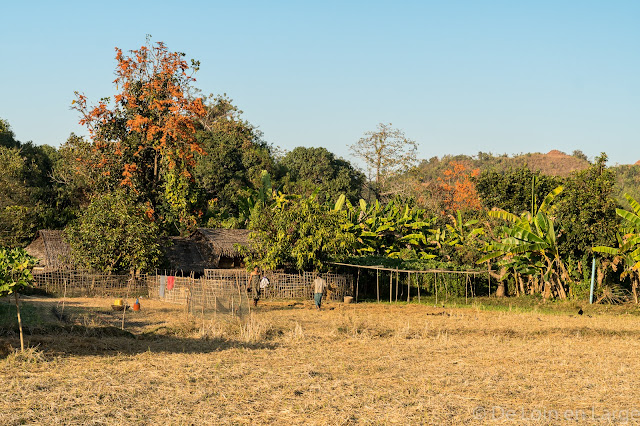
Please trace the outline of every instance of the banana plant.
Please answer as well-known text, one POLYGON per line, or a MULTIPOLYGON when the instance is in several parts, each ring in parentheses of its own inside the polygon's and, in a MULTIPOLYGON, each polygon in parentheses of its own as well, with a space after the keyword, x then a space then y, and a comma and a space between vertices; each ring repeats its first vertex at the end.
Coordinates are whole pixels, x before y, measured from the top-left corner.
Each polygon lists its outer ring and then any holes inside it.
POLYGON ((625 221, 620 227, 620 231, 617 236, 618 243, 618 247, 597 246, 592 248, 593 252, 605 254, 613 257, 613 261, 612 265, 615 269, 618 263, 622 263, 623 267, 621 274, 621 278, 629 277, 631 281, 633 294, 635 303, 638 304, 638 297, 637 290, 640 283, 640 204, 634 198, 625 193, 625 197, 634 211, 629 211, 621 209, 616 209, 616 213, 625 221))
POLYGON ((355 235, 358 246, 356 250, 359 255, 374 254, 387 256, 393 258, 401 258, 413 253, 423 260, 436 257, 431 253, 432 247, 427 238, 430 228, 434 225, 435 219, 426 219, 426 212, 420 209, 416 209, 397 201, 393 201, 384 206, 377 201, 369 205, 362 198, 356 206, 341 197, 333 208, 337 210, 345 209, 345 222, 342 229, 355 235))
POLYGON ((485 230, 481 227, 474 227, 479 221, 476 219, 472 219, 464 222, 460 210, 457 210, 456 217, 450 216, 452 224, 446 224, 446 228, 448 231, 448 244, 454 246, 461 246, 467 243, 471 239, 476 236, 485 235, 485 230))
POLYGON ((495 259, 499 259, 497 265, 505 267, 514 274, 522 274, 542 277, 545 284, 543 295, 548 297, 555 293, 559 298, 566 299, 566 291, 563 283, 569 280, 569 275, 559 253, 558 246, 558 235, 555 228, 553 217, 549 215, 553 200, 562 190, 561 185, 548 194, 539 208, 535 211, 535 216, 528 212, 518 216, 503 210, 495 210, 488 212, 491 217, 503 219, 511 224, 498 228, 502 236, 499 241, 488 244, 485 249, 487 253, 476 263, 483 263, 495 259))

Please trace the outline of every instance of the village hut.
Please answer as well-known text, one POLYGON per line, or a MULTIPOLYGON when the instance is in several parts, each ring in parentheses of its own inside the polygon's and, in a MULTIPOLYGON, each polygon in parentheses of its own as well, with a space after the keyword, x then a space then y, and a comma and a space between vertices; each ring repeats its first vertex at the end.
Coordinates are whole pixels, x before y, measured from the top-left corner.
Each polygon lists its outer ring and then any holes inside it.
POLYGON ((189 239, 196 242, 204 261, 211 269, 218 268, 223 269, 240 268, 244 268, 244 255, 239 251, 239 246, 249 247, 249 230, 237 229, 197 228, 191 235, 189 239))
POLYGON ((211 269, 213 266, 206 262, 202 254, 197 242, 185 237, 169 237, 169 244, 165 245, 164 252, 169 268, 173 271, 181 271, 187 273, 194 273, 195 277, 203 274, 205 269, 211 269))
POLYGON ((64 239, 64 235, 62 230, 39 230, 34 240, 26 249, 28 254, 38 259, 36 270, 58 270, 71 269, 73 266, 71 259, 71 249, 69 245, 64 239))

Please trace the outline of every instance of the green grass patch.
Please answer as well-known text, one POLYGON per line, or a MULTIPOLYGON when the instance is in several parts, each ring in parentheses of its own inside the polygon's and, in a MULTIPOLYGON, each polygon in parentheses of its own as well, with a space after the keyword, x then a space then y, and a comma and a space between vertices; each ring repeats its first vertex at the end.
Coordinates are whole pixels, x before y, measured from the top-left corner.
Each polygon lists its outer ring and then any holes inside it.
MULTIPOLYGON (((612 314, 617 315, 640 315, 640 306, 633 304, 612 305, 604 304, 596 304, 590 305, 588 301, 571 299, 565 300, 546 300, 538 295, 534 296, 528 295, 526 296, 498 298, 494 297, 481 297, 469 298, 450 296, 445 299, 439 297, 436 304, 436 296, 422 296, 419 303, 421 305, 445 308, 473 308, 488 311, 524 313, 531 312, 553 315, 576 315, 581 309, 584 315, 612 314)), ((418 304, 417 298, 413 296, 410 303, 405 300, 391 303, 387 300, 380 300, 381 304, 396 305, 418 304)), ((367 299, 359 303, 376 303, 376 299, 367 299)))

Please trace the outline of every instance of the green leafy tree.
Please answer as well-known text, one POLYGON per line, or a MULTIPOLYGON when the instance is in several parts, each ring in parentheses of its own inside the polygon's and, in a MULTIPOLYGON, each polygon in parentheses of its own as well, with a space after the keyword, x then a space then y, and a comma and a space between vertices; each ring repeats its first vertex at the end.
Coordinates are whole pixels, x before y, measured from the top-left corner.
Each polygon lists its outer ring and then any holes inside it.
POLYGON ((54 148, 47 146, 36 146, 30 142, 23 144, 11 137, 14 142, 11 147, 0 145, 0 245, 11 247, 22 246, 32 239, 37 229, 45 227, 58 227, 64 224, 66 216, 59 209, 57 188, 51 177, 53 163, 57 154, 54 148))
POLYGON ((629 209, 629 207, 626 199, 626 195, 630 195, 635 199, 640 199, 640 164, 631 164, 627 165, 617 165, 610 168, 616 175, 616 183, 614 187, 614 197, 619 205, 629 209))
POLYGON ((437 256, 433 253, 434 247, 428 237, 435 222, 435 218, 428 218, 425 211, 414 207, 397 199, 383 205, 377 200, 369 205, 362 198, 357 205, 353 205, 342 196, 334 208, 338 211, 342 210, 344 205, 345 219, 343 229, 353 235, 356 239, 355 254, 363 256, 382 256, 397 259, 431 259, 437 256))
POLYGON ((250 238, 252 251, 249 257, 250 264, 256 264, 268 269, 291 268, 301 270, 323 269, 328 261, 342 259, 350 254, 355 243, 354 234, 344 231, 342 226, 343 216, 339 211, 327 208, 320 204, 314 194, 310 197, 278 197, 272 205, 259 204, 252 214, 249 228, 253 231, 250 238))
POLYGON ((12 249, 8 249, 0 247, 0 297, 4 297, 13 294, 16 306, 21 346, 21 350, 24 350, 24 342, 20 310, 18 299, 18 293, 28 287, 33 286, 33 277, 31 271, 35 263, 35 259, 27 254, 25 250, 17 248, 12 249))
POLYGON ((537 171, 532 171, 526 167, 518 167, 501 170, 494 168, 482 171, 476 179, 476 189, 481 199, 483 206, 488 209, 497 208, 520 214, 526 211, 532 211, 532 207, 537 208, 548 193, 561 184, 560 178, 544 175, 537 171))
POLYGON ((158 265, 161 254, 159 244, 159 227, 153 220, 153 215, 150 206, 136 203, 123 190, 94 197, 82 215, 66 228, 66 236, 72 250, 72 257, 80 267, 109 272, 116 271, 147 271, 158 265))
POLYGON ((438 247, 439 255, 442 259, 449 261, 454 261, 461 265, 474 265, 478 259, 478 255, 484 243, 482 238, 485 234, 485 229, 481 226, 476 226, 480 221, 474 218, 464 220, 462 212, 458 210, 455 216, 448 215, 449 222, 439 227, 434 226, 430 231, 430 241, 438 247))
POLYGON ((611 246, 615 244, 618 224, 616 213, 616 203, 613 197, 613 191, 616 180, 615 173, 606 166, 607 156, 603 152, 588 169, 573 173, 565 182, 565 189, 557 204, 557 218, 559 222, 565 224, 564 230, 565 236, 559 248, 561 255, 566 259, 573 262, 581 261, 584 268, 588 268, 588 257, 592 247, 597 246, 611 246))
POLYGON ((28 187, 24 184, 24 176, 26 172, 24 161, 17 149, 13 148, 0 147, 0 243, 4 246, 15 247, 30 237, 33 233, 33 211, 28 187))
POLYGON ((250 190, 260 188, 263 170, 271 174, 276 170, 270 147, 263 141, 261 132, 246 121, 241 119, 241 112, 225 97, 217 97, 206 104, 207 115, 201 121, 201 127, 197 133, 196 137, 203 150, 203 155, 198 155, 194 173, 198 185, 203 189, 206 198, 215 209, 226 211, 228 215, 238 214, 238 203, 247 197, 250 190))
POLYGON ((297 147, 285 155, 279 163, 284 169, 283 190, 288 193, 293 193, 308 196, 317 190, 321 201, 335 201, 342 193, 352 202, 357 202, 361 197, 362 188, 365 182, 365 176, 347 161, 337 157, 325 148, 317 148, 297 147))
POLYGON ((8 148, 18 148, 21 144, 15 139, 15 135, 11 128, 9 122, 1 118, 0 119, 0 146, 8 148))

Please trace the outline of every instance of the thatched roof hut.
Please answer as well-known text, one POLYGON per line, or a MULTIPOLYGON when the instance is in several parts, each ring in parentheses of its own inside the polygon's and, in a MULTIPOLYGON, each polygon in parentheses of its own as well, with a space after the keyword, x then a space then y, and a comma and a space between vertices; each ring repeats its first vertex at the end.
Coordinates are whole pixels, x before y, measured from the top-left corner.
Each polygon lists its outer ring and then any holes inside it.
POLYGON ((34 240, 26 249, 28 254, 38 259, 37 267, 43 268, 49 270, 71 269, 73 266, 71 259, 71 249, 69 245, 64 239, 64 235, 62 230, 39 230, 34 240))
POLYGON ((198 228, 188 237, 171 237, 169 242, 164 251, 170 268, 175 271, 192 272, 198 275, 204 273, 204 269, 211 269, 244 268, 244 255, 239 252, 238 245, 249 246, 249 230, 206 228, 198 228))
POLYGON ((238 246, 248 247, 250 230, 240 229, 197 228, 191 235, 189 239, 198 243, 198 246, 205 262, 213 268, 237 268, 244 267, 243 256, 238 249, 238 246))
POLYGON ((202 274, 204 270, 213 267, 205 261, 197 242, 188 238, 180 237, 171 237, 169 240, 170 244, 165 247, 164 253, 170 268, 175 271, 193 272, 197 274, 202 274))

